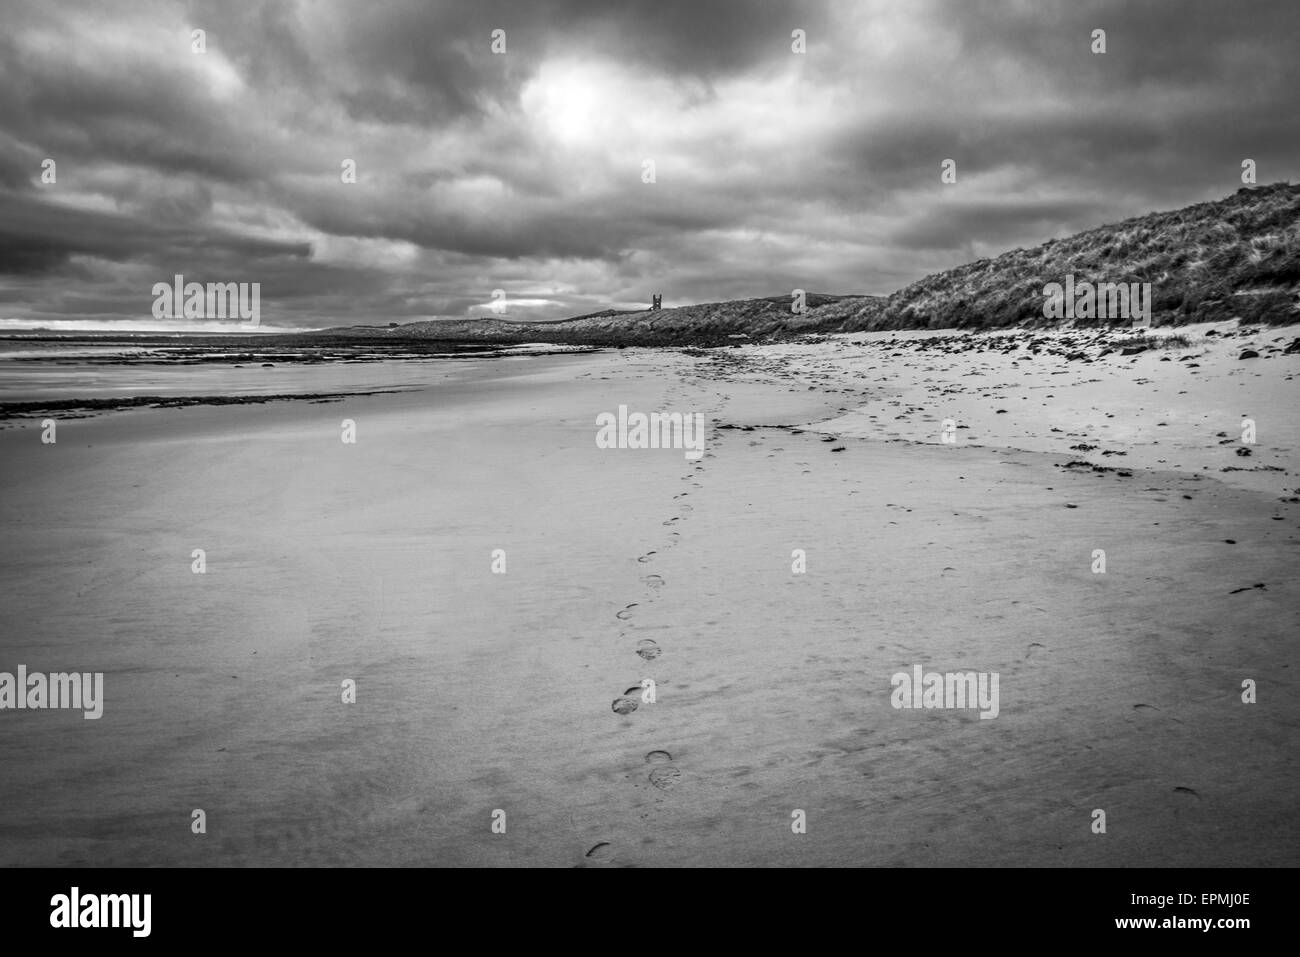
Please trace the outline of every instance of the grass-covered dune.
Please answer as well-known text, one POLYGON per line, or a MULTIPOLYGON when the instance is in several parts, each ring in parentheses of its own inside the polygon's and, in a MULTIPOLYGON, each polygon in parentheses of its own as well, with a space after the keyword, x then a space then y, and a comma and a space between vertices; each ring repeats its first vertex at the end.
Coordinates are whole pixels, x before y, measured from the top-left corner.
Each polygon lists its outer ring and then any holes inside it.
POLYGON ((1044 287, 1072 275, 1077 283, 1151 283, 1151 324, 1168 325, 1239 318, 1247 323, 1285 324, 1300 321, 1300 185, 1277 184, 1243 189, 1226 198, 1169 212, 1151 213, 931 275, 886 297, 808 294, 804 313, 794 313, 789 296, 706 303, 652 311, 605 311, 574 318, 540 323, 491 318, 422 321, 394 327, 355 326, 328 330, 317 335, 403 339, 477 340, 500 343, 541 342, 599 345, 724 345, 739 341, 793 338, 806 333, 915 328, 995 328, 1021 325, 1042 326, 1060 322, 1044 318, 1044 287))

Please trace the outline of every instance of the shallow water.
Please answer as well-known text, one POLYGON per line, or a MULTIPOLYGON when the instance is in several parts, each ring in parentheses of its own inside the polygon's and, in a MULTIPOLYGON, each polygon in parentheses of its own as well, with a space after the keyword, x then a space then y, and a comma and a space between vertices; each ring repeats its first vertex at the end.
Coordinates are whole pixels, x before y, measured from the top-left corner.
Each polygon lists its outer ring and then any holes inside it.
POLYGON ((429 363, 494 354, 492 349, 477 345, 430 343, 416 351, 386 343, 327 344, 264 336, 243 338, 177 337, 150 340, 58 337, 46 339, 0 339, 0 402, 164 396, 251 395, 368 391, 413 388, 429 381, 429 363))

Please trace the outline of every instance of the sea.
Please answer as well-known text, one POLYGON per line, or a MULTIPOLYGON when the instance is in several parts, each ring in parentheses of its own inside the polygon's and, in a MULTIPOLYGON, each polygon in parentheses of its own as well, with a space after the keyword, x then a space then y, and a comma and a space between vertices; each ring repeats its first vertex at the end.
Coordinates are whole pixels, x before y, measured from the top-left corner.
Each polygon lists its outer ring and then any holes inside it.
POLYGON ((535 353, 537 349, 528 345, 499 347, 478 342, 258 334, 217 334, 58 332, 6 332, 0 336, 0 411, 15 404, 79 399, 106 400, 140 397, 279 395, 377 391, 420 387, 428 379, 427 363, 535 353))

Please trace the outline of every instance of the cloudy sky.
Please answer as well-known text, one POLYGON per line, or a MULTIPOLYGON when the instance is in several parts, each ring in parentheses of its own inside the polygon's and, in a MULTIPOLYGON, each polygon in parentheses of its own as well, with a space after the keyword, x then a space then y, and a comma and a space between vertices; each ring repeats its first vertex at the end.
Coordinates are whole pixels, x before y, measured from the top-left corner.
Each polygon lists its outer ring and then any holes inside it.
POLYGON ((1170 209, 1236 191, 1243 157, 1257 160, 1259 183, 1300 179, 1296 0, 1085 2, 1081 0, 550 0, 205 2, 2 0, 0 39, 0 326, 97 322, 152 327, 153 284, 180 273, 190 282, 260 282, 262 327, 307 327, 490 314, 492 289, 505 290, 509 317, 546 319, 644 303, 657 291, 666 305, 807 291, 884 294, 939 269, 1155 209, 1170 209), (943 160, 956 160, 957 183, 941 183, 943 160), (1106 54, 1092 53, 1092 31, 1106 30, 1106 54), (806 53, 793 52, 793 30, 805 31, 806 53), (493 30, 504 30, 505 52, 493 53, 493 30), (343 182, 344 161, 355 161, 356 183, 343 182), (43 161, 54 160, 54 182, 43 182, 43 161), (193 31, 202 29, 206 51, 195 52, 193 31))

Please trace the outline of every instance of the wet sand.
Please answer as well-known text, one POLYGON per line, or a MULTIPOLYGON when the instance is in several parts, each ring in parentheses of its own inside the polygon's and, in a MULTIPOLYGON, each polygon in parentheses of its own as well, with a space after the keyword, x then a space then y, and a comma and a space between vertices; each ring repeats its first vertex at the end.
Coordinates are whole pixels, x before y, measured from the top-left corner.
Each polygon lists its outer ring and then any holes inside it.
POLYGON ((938 359, 858 333, 813 344, 689 353, 643 350, 433 366, 424 388, 333 402, 136 410, 60 422, 57 445, 41 445, 36 421, 1 430, 0 669, 104 671, 104 717, 52 711, 1 712, 0 864, 185 865, 1295 865, 1300 859, 1296 758, 1297 506, 1283 492, 1297 487, 1292 354, 1237 361, 1234 342, 1205 345, 1205 384, 1181 385, 1159 355, 1078 364, 1040 355, 1032 379, 1000 352, 978 357, 1003 393, 981 394, 966 349, 938 359), (677 449, 597 449, 594 418, 623 404, 645 411, 701 412, 711 424, 704 459, 692 463, 677 449), (890 676, 914 667, 1000 673, 1000 714, 892 708, 890 676), (1177 434, 1153 457, 1150 428, 1103 431, 1106 411, 1140 426, 1158 399, 1177 434), (1246 459, 1215 436, 1258 408, 1260 440, 1246 459), (938 425, 948 416, 970 427, 944 445, 938 425), (1004 393, 1051 383, 1037 403, 1004 393), (1259 682, 1259 704, 1241 703, 1245 678, 1259 682), (1066 464, 1081 460, 1132 472, 1127 477, 1066 464), (207 834, 191 833, 193 809, 206 811, 207 834), (356 444, 340 442, 342 419, 356 422, 356 444), (191 572, 193 548, 206 550, 206 574, 191 572), (793 550, 806 552, 806 573, 791 573, 793 550), (1094 549, 1106 550, 1107 573, 1093 573, 1094 549), (656 701, 640 701, 642 679, 655 681, 656 701), (1242 462, 1283 471, 1220 472, 1242 462), (493 549, 505 550, 506 573, 493 574, 493 549), (1097 808, 1106 810, 1107 833, 1090 830, 1097 808), (346 679, 356 681, 356 703, 340 701, 346 679), (807 833, 792 833, 794 811, 806 812, 807 833))

